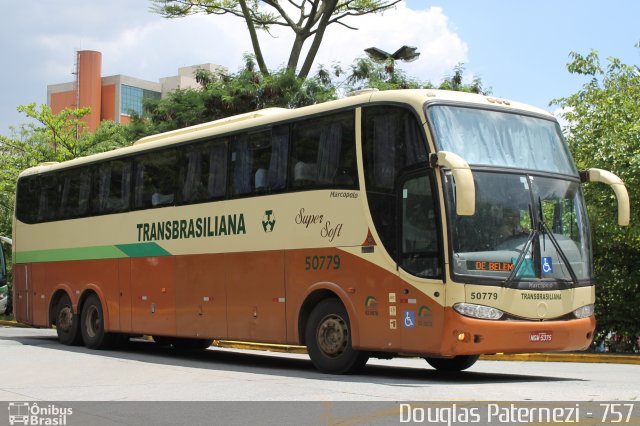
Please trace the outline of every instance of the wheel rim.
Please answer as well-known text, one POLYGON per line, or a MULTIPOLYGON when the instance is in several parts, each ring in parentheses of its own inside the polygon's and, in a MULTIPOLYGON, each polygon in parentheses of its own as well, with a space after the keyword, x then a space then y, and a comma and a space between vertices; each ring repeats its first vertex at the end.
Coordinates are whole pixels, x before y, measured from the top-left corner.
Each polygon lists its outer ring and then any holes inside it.
POLYGON ((316 338, 320 349, 326 356, 333 358, 337 357, 345 351, 349 340, 349 332, 348 327, 344 319, 337 315, 333 314, 325 317, 320 323, 318 329, 316 338))
POLYGON ((100 330, 101 326, 100 322, 101 322, 100 316, 97 307, 92 305, 88 307, 87 312, 85 324, 86 324, 85 329, 87 334, 90 338, 94 338, 100 330))
POLYGON ((68 332, 72 329, 73 323, 73 313, 71 307, 66 305, 60 309, 58 313, 57 324, 57 328, 64 332, 68 332))

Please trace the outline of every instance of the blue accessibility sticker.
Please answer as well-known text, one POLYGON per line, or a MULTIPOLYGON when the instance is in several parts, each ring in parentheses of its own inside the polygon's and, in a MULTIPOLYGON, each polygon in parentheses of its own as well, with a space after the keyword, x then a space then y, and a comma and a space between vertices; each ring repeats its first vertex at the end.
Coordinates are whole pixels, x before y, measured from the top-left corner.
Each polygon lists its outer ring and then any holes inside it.
POLYGON ((552 257, 543 257, 541 266, 543 274, 552 274, 553 272, 553 261, 552 257))
POLYGON ((404 327, 407 328, 414 328, 415 326, 415 312, 413 311, 404 311, 403 313, 404 323, 404 327))

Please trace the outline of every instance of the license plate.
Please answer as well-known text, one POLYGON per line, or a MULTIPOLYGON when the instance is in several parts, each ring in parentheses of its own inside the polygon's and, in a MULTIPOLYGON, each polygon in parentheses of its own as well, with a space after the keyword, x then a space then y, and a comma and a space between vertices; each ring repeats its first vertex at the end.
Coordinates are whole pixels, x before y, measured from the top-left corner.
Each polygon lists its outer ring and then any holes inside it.
POLYGON ((529 338, 530 342, 551 342, 552 340, 552 332, 548 331, 538 331, 536 332, 530 332, 530 334, 529 338))

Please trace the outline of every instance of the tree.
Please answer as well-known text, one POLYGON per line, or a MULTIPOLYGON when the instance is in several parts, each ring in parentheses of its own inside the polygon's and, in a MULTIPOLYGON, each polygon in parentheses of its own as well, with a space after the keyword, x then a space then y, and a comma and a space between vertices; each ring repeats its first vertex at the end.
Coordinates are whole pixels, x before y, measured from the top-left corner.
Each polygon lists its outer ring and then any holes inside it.
POLYGON ((202 87, 196 89, 181 89, 171 92, 168 97, 158 100, 144 100, 145 115, 135 117, 129 127, 139 137, 154 133, 168 131, 265 108, 274 107, 295 108, 325 101, 336 98, 336 91, 329 72, 321 67, 315 76, 302 79, 285 68, 265 76, 257 70, 253 56, 247 55, 242 69, 238 73, 211 72, 201 69, 196 72, 196 79, 202 87))
POLYGON ((40 135, 42 139, 48 141, 52 149, 53 157, 50 161, 60 161, 78 156, 82 150, 82 146, 79 142, 80 136, 86 129, 86 125, 81 119, 90 112, 90 108, 81 108, 75 109, 67 108, 55 115, 49 106, 42 104, 38 110, 35 102, 25 105, 19 106, 17 110, 23 113, 28 117, 36 120, 42 126, 37 126, 33 124, 27 125, 23 128, 23 132, 28 128, 33 132, 33 136, 40 135))
MULTIPOLYGON (((640 210, 640 70, 635 66, 624 64, 617 58, 608 58, 608 64, 602 67, 597 51, 592 51, 585 56, 572 52, 568 69, 571 73, 590 78, 579 91, 567 97, 558 99, 551 102, 565 109, 564 118, 568 123, 565 130, 569 145, 579 169, 594 167, 610 170, 622 178, 629 192, 632 212, 640 210)), ((598 334, 595 339, 600 343, 608 336, 615 337, 608 342, 612 350, 629 350, 637 346, 636 337, 640 335, 640 271, 637 267, 637 261, 640 257, 640 224, 636 222, 627 228, 617 227, 615 199, 611 190, 601 184, 586 184, 585 191, 592 231, 595 275, 598 279, 596 313, 598 320, 598 334)))
POLYGON ((93 135, 84 131, 78 139, 78 129, 82 129, 84 124, 80 119, 89 112, 89 108, 68 109, 54 115, 46 104, 37 108, 35 103, 21 106, 17 109, 35 120, 39 123, 25 124, 14 130, 12 137, 0 136, 0 161, 2 165, 0 169, 0 235, 11 235, 11 227, 14 208, 16 183, 19 173, 28 168, 45 162, 62 161, 131 144, 131 135, 126 126, 121 126, 111 122, 103 122, 93 135))
MULTIPOLYGON (((375 88, 381 90, 408 89, 423 88, 436 88, 431 82, 418 80, 414 78, 407 76, 405 72, 396 68, 394 64, 389 62, 389 58, 382 61, 375 61, 368 58, 361 57, 356 59, 350 68, 350 72, 346 80, 346 90, 356 90, 364 88, 375 88)), ((461 63, 454 67, 452 75, 445 77, 437 87, 438 89, 458 91, 482 94, 490 94, 491 88, 483 87, 483 83, 480 77, 475 77, 470 84, 464 83, 463 75, 465 70, 464 65, 461 63)))
MULTIPOLYGON (((160 100, 145 100, 145 112, 143 116, 135 116, 127 127, 130 141, 151 134, 173 130, 235 115, 270 107, 296 108, 335 99, 341 94, 364 88, 375 88, 381 90, 420 88, 434 88, 433 84, 409 77, 401 70, 388 68, 385 63, 378 63, 366 58, 358 58, 346 71, 337 64, 328 69, 320 65, 316 74, 305 79, 300 78, 284 68, 265 76, 258 71, 252 55, 246 55, 244 67, 234 74, 222 72, 213 73, 203 69, 196 71, 196 79, 200 84, 201 88, 177 90, 160 100)), ((463 67, 460 63, 454 70, 453 76, 445 78, 439 87, 478 93, 488 93, 488 89, 483 88, 481 78, 476 78, 470 85, 462 82, 463 67), (450 80, 460 78, 458 83, 452 84, 450 80)))
POLYGON ((268 75, 269 71, 262 54, 262 50, 257 34, 258 30, 268 31, 275 26, 289 27, 294 34, 286 70, 292 73, 296 73, 305 42, 311 38, 311 44, 297 76, 305 79, 309 74, 327 28, 334 23, 350 29, 357 29, 345 23, 345 18, 383 12, 395 6, 401 0, 290 0, 284 4, 279 0, 152 0, 152 11, 168 18, 176 18, 198 13, 218 15, 233 15, 245 21, 251 39, 253 50, 260 72, 264 75, 268 75))

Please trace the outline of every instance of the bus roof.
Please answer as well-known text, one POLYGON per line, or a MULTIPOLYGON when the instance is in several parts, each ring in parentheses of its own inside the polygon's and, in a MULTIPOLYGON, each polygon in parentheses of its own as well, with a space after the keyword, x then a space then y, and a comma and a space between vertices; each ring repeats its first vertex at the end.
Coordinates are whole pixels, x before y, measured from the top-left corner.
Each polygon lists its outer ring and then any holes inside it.
POLYGON ((524 104, 489 96, 460 92, 431 89, 408 89, 404 90, 370 91, 340 99, 295 109, 279 108, 269 108, 233 116, 210 122, 145 137, 137 141, 131 146, 116 149, 106 152, 78 158, 60 163, 54 162, 41 164, 22 171, 20 177, 99 161, 128 155, 191 140, 195 140, 242 131, 244 129, 265 127, 274 123, 282 122, 335 110, 343 109, 374 102, 401 102, 411 105, 419 111, 425 103, 452 102, 480 106, 486 106, 508 110, 527 112, 554 118, 548 111, 524 104))

